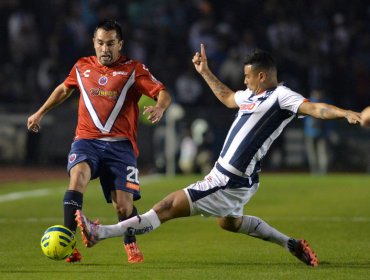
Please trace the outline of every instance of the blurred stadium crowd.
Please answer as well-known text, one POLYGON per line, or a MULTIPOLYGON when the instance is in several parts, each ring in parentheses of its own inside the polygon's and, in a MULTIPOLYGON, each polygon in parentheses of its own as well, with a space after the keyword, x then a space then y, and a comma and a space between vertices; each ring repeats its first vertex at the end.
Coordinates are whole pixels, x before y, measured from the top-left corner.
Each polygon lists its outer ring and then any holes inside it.
POLYGON ((94 27, 99 20, 106 18, 115 18, 123 25, 125 42, 124 53, 145 63, 159 80, 163 81, 174 96, 175 102, 184 105, 214 106, 217 102, 205 89, 204 85, 196 75, 191 64, 191 58, 201 42, 206 44, 209 59, 216 74, 233 89, 243 88, 242 65, 245 54, 257 47, 271 51, 277 59, 279 67, 279 79, 295 90, 308 94, 313 89, 320 88, 326 90, 334 104, 355 110, 360 110, 370 103, 370 2, 361 0, 323 0, 319 1, 301 0, 235 0, 231 1, 225 0, 128 0, 124 1, 112 0, 1 0, 0 5, 0 22, 2 42, 0 49, 2 56, 0 63, 0 94, 3 110, 9 109, 9 104, 39 106, 57 84, 64 80, 77 58, 93 54, 91 37, 94 27))
MULTIPOLYGON (((174 136, 174 152, 179 159, 179 166, 184 171, 193 172, 195 167, 188 162, 197 162, 201 169, 208 166, 221 147, 224 134, 233 117, 214 97, 193 68, 191 59, 201 43, 206 45, 209 64, 216 75, 234 90, 243 89, 243 61, 246 54, 257 47, 270 51, 277 59, 279 80, 308 98, 313 90, 320 90, 326 93, 326 98, 338 106, 359 111, 370 104, 370 2, 362 0, 322 0, 318 1, 304 0, 126 0, 1 0, 0 5, 0 52, 2 56, 0 63, 0 162, 65 164, 66 153, 72 140, 76 114, 74 99, 60 111, 53 112, 54 122, 59 126, 52 126, 53 120, 43 120, 48 132, 40 135, 26 135, 25 125, 27 116, 42 104, 56 86, 64 80, 78 57, 93 55, 92 36, 96 24, 103 19, 115 19, 122 24, 125 44, 123 50, 124 54, 145 63, 156 77, 166 85, 174 100, 186 113, 182 125, 174 136), (194 133, 203 137, 197 148, 194 133), (180 150, 188 153, 179 153, 180 147, 188 147, 180 150)), ((348 170, 349 165, 354 170, 370 170, 367 141, 361 130, 354 128, 351 132, 347 126, 341 132, 331 159, 337 170, 348 170)), ((304 166, 303 128, 301 123, 276 144, 278 148, 272 151, 270 160, 265 161, 274 168, 304 166)), ((163 169, 167 161, 164 157, 164 128, 163 123, 152 129, 141 129, 139 142, 146 141, 141 145, 142 165, 151 166, 154 161, 157 171, 163 169), (145 139, 153 139, 149 144, 145 139)))

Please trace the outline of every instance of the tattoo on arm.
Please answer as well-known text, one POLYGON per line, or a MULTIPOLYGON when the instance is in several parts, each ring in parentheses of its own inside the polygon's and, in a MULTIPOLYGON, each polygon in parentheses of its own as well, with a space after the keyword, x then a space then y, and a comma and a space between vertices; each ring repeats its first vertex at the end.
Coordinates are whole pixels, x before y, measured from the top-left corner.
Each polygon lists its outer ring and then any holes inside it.
POLYGON ((232 91, 212 74, 206 74, 205 73, 204 78, 208 84, 211 89, 217 97, 222 99, 223 98, 227 97, 232 91))
POLYGON ((340 117, 339 113, 335 108, 327 107, 325 108, 321 108, 319 111, 319 115, 321 119, 335 119, 340 117))
POLYGON ((324 119, 327 114, 327 113, 329 109, 325 108, 321 108, 320 111, 320 118, 324 119))

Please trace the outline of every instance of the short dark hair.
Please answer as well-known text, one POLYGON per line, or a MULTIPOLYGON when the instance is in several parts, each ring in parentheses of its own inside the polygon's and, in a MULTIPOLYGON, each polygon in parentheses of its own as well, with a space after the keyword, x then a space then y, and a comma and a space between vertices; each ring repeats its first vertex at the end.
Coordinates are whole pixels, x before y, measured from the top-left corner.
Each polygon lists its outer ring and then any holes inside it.
POLYGON ((98 24, 95 29, 94 33, 94 37, 98 29, 102 29, 106 31, 108 31, 115 30, 119 41, 123 40, 123 37, 121 25, 116 21, 114 20, 107 19, 98 23, 98 24))
POLYGON ((275 61, 273 57, 269 52, 258 49, 256 50, 255 50, 247 56, 245 60, 244 65, 251 65, 255 68, 259 69, 272 70, 276 70, 276 65, 275 61))

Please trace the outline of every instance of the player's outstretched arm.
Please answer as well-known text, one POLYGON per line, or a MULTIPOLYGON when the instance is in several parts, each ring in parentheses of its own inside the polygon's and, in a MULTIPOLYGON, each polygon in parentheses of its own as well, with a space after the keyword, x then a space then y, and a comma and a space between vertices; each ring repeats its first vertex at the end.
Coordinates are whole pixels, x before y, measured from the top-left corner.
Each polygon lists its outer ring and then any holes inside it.
POLYGON ((201 44, 200 48, 200 53, 196 52, 193 57, 192 61, 197 72, 201 75, 213 92, 218 99, 225 105, 230 108, 236 108, 238 107, 235 101, 234 96, 235 92, 233 91, 219 80, 212 72, 209 68, 204 44, 201 44))
POLYGON ((302 115, 309 115, 316 118, 325 120, 346 118, 349 124, 359 124, 361 121, 361 117, 359 112, 355 112, 350 110, 346 110, 329 104, 323 103, 307 102, 303 102, 298 109, 298 113, 302 115))
POLYGON ((41 120, 45 114, 53 108, 65 101, 72 93, 74 90, 73 88, 69 88, 65 87, 63 83, 58 86, 57 86, 49 97, 46 101, 40 108, 39 110, 28 118, 27 123, 28 130, 35 133, 39 132, 40 128, 40 124, 41 120))

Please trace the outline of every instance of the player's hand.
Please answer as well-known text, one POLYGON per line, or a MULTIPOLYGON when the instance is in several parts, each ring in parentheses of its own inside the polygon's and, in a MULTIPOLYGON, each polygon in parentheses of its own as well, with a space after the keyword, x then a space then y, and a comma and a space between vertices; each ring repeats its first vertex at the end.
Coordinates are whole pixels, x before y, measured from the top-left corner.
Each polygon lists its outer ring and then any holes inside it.
POLYGON ((353 124, 361 124, 361 113, 352 111, 350 110, 348 110, 345 115, 346 120, 347 118, 348 123, 353 124))
POLYGON ((208 65, 207 60, 205 48, 204 44, 201 44, 200 47, 200 53, 198 52, 195 53, 192 60, 193 63, 197 72, 201 74, 202 73, 206 70, 208 69, 208 65))
POLYGON ((144 106, 144 108, 143 115, 148 114, 147 120, 148 119, 153 124, 158 123, 161 119, 164 113, 165 109, 155 106, 144 106))
POLYGON ((31 115, 28 119, 27 123, 27 127, 30 132, 37 133, 39 132, 41 128, 40 124, 41 118, 38 114, 34 113, 36 114, 31 115))

